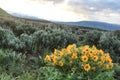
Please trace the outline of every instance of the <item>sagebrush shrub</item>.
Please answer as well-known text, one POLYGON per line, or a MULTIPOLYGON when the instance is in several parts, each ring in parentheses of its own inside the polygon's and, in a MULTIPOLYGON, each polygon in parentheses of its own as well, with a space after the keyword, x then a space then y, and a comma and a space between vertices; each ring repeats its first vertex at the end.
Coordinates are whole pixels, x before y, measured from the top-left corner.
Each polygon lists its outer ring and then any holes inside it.
POLYGON ((5 29, 0 28, 0 47, 3 48, 11 48, 9 47, 13 46, 15 36, 14 35, 12 32, 12 31, 5 29))
POLYGON ((120 41, 120 30, 117 30, 112 33, 114 33, 114 37, 115 35, 120 41))
POLYGON ((100 38, 98 46, 104 50, 106 52, 111 52, 111 55, 114 61, 115 62, 119 62, 120 60, 120 53, 119 55, 120 51, 120 41, 117 37, 112 34, 114 33, 108 32, 107 32, 103 34, 100 38))
POLYGON ((20 24, 12 28, 13 32, 16 36, 19 36, 23 33, 30 34, 28 35, 35 33, 33 32, 37 31, 37 29, 31 25, 24 24, 20 24))
POLYGON ((112 52, 110 53, 112 57, 114 62, 120 62, 120 53, 119 55, 120 51, 120 41, 117 35, 119 34, 114 35, 116 34, 112 32, 105 32, 91 31, 93 32, 89 32, 85 34, 85 37, 83 41, 83 44, 92 45, 94 45, 101 49, 102 49, 106 52, 112 52))
POLYGON ((21 43, 22 45, 23 43, 22 50, 22 51, 30 54, 31 52, 32 54, 32 47, 33 43, 32 45, 33 39, 33 37, 32 36, 25 33, 24 33, 20 35, 19 39, 21 43))
POLYGON ((62 30, 56 29, 52 29, 48 30, 40 30, 36 32, 32 35, 33 37, 33 50, 38 52, 42 52, 40 51, 46 49, 53 50, 54 48, 63 47, 64 47, 71 43, 76 43, 78 38, 72 34, 70 33, 68 33, 62 30))
POLYGON ((1 19, 0 24, 3 28, 8 28, 9 29, 14 27, 18 24, 17 23, 11 20, 2 20, 1 19))
POLYGON ((98 31, 89 31, 91 32, 87 32, 85 35, 83 42, 83 44, 92 45, 90 46, 95 45, 97 46, 99 43, 100 38, 102 34, 102 32, 98 31))

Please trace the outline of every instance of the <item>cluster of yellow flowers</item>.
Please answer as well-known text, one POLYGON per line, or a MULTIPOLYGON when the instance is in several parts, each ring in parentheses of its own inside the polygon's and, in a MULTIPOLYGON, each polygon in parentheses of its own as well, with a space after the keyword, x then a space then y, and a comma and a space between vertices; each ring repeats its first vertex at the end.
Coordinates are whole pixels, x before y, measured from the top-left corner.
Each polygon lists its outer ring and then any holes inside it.
POLYGON ((66 48, 60 49, 62 50, 57 50, 55 49, 53 53, 50 55, 46 55, 45 60, 45 62, 49 62, 50 63, 54 66, 57 66, 67 68, 69 67, 72 70, 78 69, 78 68, 88 72, 88 71, 92 70, 95 71, 99 69, 106 70, 112 69, 113 65, 112 60, 109 54, 110 53, 104 53, 104 51, 102 50, 97 49, 95 46, 91 47, 90 47, 87 45, 78 47, 77 48, 75 44, 72 44, 70 45, 66 48))

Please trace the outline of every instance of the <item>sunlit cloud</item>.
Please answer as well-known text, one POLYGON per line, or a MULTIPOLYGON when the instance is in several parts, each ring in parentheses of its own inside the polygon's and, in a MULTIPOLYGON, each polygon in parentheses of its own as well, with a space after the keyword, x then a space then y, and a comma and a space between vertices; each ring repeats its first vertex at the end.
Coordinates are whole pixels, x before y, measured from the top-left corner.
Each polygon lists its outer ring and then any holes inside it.
POLYGON ((40 0, 18 0, 20 1, 16 0, 11 0, 13 1, 7 0, 2 0, 2 3, 0 4, 1 6, 2 7, 7 10, 12 11, 19 13, 30 14, 28 15, 36 16, 43 19, 55 21, 77 21, 84 20, 86 19, 82 13, 80 14, 78 14, 72 11, 72 7, 71 7, 67 4, 69 0, 62 1, 61 4, 55 4, 55 2, 51 0, 47 1, 47 0, 46 1, 40 0))
POLYGON ((81 21, 86 20, 95 21, 99 21, 113 23, 120 24, 120 18, 119 20, 120 14, 120 4, 119 6, 120 0, 0 0, 0 7, 8 11, 16 12, 17 13, 21 13, 25 14, 30 15, 44 19, 54 21, 81 21))

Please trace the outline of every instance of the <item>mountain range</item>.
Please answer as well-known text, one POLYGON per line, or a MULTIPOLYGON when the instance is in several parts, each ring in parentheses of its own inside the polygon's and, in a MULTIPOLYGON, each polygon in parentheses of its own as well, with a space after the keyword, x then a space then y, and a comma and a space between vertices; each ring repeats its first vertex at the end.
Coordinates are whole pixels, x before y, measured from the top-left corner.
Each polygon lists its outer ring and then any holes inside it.
POLYGON ((41 19, 37 17, 31 16, 29 15, 16 13, 10 12, 7 13, 7 12, 0 8, 0 17, 5 17, 3 18, 7 17, 5 18, 10 19, 11 17, 15 18, 16 17, 19 17, 18 18, 14 20, 17 20, 21 18, 22 20, 22 18, 26 20, 29 19, 27 20, 31 20, 39 23, 44 22, 45 22, 46 25, 47 23, 50 24, 62 24, 72 26, 76 26, 88 28, 96 28, 104 30, 109 30, 113 31, 116 30, 120 30, 120 25, 116 24, 112 24, 103 22, 91 21, 86 21, 72 22, 61 22, 49 21, 42 19, 41 19), (14 17, 13 16, 14 16, 16 16, 14 17))
MULTIPOLYGON (((91 21, 81 21, 77 22, 56 22, 58 23, 67 25, 78 26, 82 27, 80 26, 85 27, 96 28, 105 30, 109 30, 113 31, 116 30, 120 30, 120 25, 116 24, 107 23, 103 22, 91 21)), ((40 18, 28 15, 24 14, 16 13, 9 12, 14 16, 28 19, 37 20, 41 20, 46 21, 48 20, 40 19, 40 18)), ((51 22, 56 23, 55 21, 51 21, 51 22)))
POLYGON ((101 29, 114 31, 112 30, 120 30, 120 25, 116 24, 112 24, 103 22, 91 21, 82 21, 78 22, 59 22, 62 24, 73 25, 87 27, 98 28, 101 29))

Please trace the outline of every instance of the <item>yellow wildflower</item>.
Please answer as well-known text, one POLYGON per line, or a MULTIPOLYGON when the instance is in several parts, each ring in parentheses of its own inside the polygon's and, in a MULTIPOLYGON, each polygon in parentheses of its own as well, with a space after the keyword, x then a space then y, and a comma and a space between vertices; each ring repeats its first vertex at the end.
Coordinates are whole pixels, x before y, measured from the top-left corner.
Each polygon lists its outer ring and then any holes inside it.
POLYGON ((79 49, 82 50, 85 48, 82 46, 80 46, 79 49))
POLYGON ((97 49, 95 45, 92 46, 93 50, 96 50, 97 49))
POLYGON ((85 71, 89 71, 91 68, 92 67, 88 64, 86 64, 85 66, 84 64, 84 69, 85 71))
POLYGON ((54 55, 59 55, 60 51, 56 49, 54 51, 54 55))
POLYGON ((85 45, 84 48, 89 48, 89 45, 85 45))
POLYGON ((46 55, 45 60, 46 61, 51 61, 51 59, 49 55, 46 55))
POLYGON ((73 53, 72 56, 73 59, 76 59, 78 57, 76 53, 73 53))
POLYGON ((103 62, 99 61, 98 64, 98 65, 100 68, 103 64, 103 62))
POLYGON ((59 56, 60 54, 60 57, 64 56, 64 53, 62 52, 60 52, 59 56))
POLYGON ((53 62, 56 63, 58 59, 57 56, 54 55, 53 58, 53 62))
POLYGON ((60 67, 64 66, 62 59, 60 62, 59 60, 59 66, 62 66, 60 67))
POLYGON ((110 69, 109 65, 107 64, 105 64, 104 67, 106 70, 110 69))
POLYGON ((78 52, 78 48, 75 48, 75 52, 78 52))
POLYGON ((110 59, 111 58, 109 54, 110 53, 105 53, 107 54, 104 54, 106 58, 106 60, 110 59))
POLYGON ((81 56, 81 60, 84 62, 87 62, 88 61, 88 57, 85 55, 83 56, 81 56))
POLYGON ((98 56, 94 55, 96 56, 93 56, 93 59, 92 57, 93 61, 98 61, 98 56))
POLYGON ((68 55, 72 53, 71 52, 68 48, 67 50, 67 53, 68 55))
POLYGON ((66 53, 67 53, 67 49, 63 48, 61 51, 61 52, 66 53))
POLYGON ((107 60, 108 63, 112 63, 112 59, 110 58, 108 59, 107 60))
POLYGON ((88 54, 87 53, 87 51, 83 50, 82 53, 84 55, 88 54))
POLYGON ((88 52, 91 50, 89 48, 85 48, 85 51, 88 52))
POLYGON ((99 54, 103 55, 104 53, 104 51, 100 49, 99 52, 99 54))
POLYGON ((71 49, 76 47, 76 44, 70 44, 72 45, 68 45, 67 50, 71 50, 71 49))
POLYGON ((94 51, 92 50, 91 49, 89 53, 91 54, 94 54, 94 51))
POLYGON ((103 54, 101 57, 101 61, 103 62, 107 59, 106 58, 103 54))

